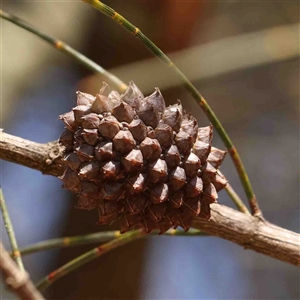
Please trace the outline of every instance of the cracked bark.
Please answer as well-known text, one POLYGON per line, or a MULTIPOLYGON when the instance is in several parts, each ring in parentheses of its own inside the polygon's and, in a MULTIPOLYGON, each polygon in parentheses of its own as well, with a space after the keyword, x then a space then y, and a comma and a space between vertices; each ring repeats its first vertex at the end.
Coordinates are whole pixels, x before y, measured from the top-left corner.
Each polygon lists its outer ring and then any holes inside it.
MULTIPOLYGON (((193 227, 212 235, 217 236, 235 243, 242 246, 246 249, 250 249, 288 263, 298 266, 300 266, 300 235, 291 231, 284 229, 257 217, 247 215, 220 204, 212 204, 211 221, 195 218, 193 222, 193 227)), ((61 159, 63 149, 56 141, 45 144, 40 144, 1 132, 0 135, 0 158, 12 162, 40 171, 44 174, 58 176, 62 174, 64 169, 61 159)))

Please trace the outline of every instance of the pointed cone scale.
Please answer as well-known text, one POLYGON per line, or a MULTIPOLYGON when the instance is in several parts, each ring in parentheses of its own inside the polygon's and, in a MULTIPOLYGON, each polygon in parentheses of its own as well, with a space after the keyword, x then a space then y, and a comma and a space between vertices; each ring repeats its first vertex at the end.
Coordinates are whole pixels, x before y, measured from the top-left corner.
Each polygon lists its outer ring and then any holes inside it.
POLYGON ((217 202, 218 196, 217 191, 215 187, 211 182, 210 184, 208 184, 204 185, 203 192, 201 198, 201 204, 211 204, 217 202))
POLYGON ((162 181, 166 178, 167 174, 167 165, 165 161, 161 159, 159 159, 149 165, 148 172, 148 176, 149 181, 153 183, 157 183, 162 181))
POLYGON ((202 171, 202 179, 204 183, 209 183, 214 181, 216 177, 217 173, 217 170, 208 162, 207 162, 201 167, 202 171))
POLYGON ((95 154, 96 158, 100 161, 106 161, 112 159, 113 155, 113 143, 110 141, 104 141, 99 143, 98 143, 95 148, 95 154))
POLYGON ((162 150, 159 143, 156 139, 152 139, 148 137, 146 137, 142 142, 140 145, 140 149, 143 155, 144 159, 146 159, 150 161, 153 161, 159 158, 162 152, 162 150))
POLYGON ((191 211, 194 216, 198 216, 200 212, 201 208, 200 200, 199 197, 193 197, 191 198, 185 198, 184 203, 184 205, 191 211))
POLYGON ((159 121, 160 120, 165 109, 165 103, 162 95, 159 89, 155 87, 155 92, 149 96, 143 99, 139 108, 138 115, 147 126, 152 126, 150 127, 154 128, 158 125, 159 121))
POLYGON ((99 132, 101 136, 111 139, 113 139, 115 136, 119 131, 121 127, 121 126, 117 119, 113 116, 109 116, 102 119, 98 127, 99 132))
POLYGON ((190 153, 190 154, 186 160, 184 164, 184 168, 187 176, 192 177, 194 177, 197 173, 201 166, 201 162, 199 158, 196 154, 192 153, 190 153))
POLYGON ((117 105, 113 107, 112 113, 117 119, 120 122, 124 121, 125 122, 129 123, 132 121, 135 114, 133 108, 129 105, 126 103, 122 101, 119 101, 117 105))
POLYGON ((102 186, 102 188, 100 192, 100 195, 103 200, 112 201, 116 201, 122 197, 123 195, 123 185, 122 183, 108 182, 102 186))
POLYGON ((136 143, 130 131, 127 130, 125 131, 122 130, 118 132, 113 139, 113 143, 115 150, 123 154, 129 153, 134 147, 135 147, 136 143))
POLYGON ((198 123, 196 119, 190 114, 187 114, 183 119, 181 125, 181 130, 185 131, 186 132, 193 138, 193 142, 195 142, 197 138, 198 130, 198 123))
POLYGON ((172 170, 169 174, 169 177, 168 184, 172 190, 172 191, 176 191, 180 189, 185 185, 186 181, 186 177, 185 170, 182 168, 177 166, 176 168, 172 170))
POLYGON ((98 115, 95 113, 90 113, 88 114, 83 116, 82 119, 82 127, 85 129, 98 129, 98 127, 100 124, 100 120, 99 115, 98 115))
POLYGON ((213 147, 211 147, 211 151, 208 156, 207 159, 207 160, 215 169, 219 168, 223 161, 226 155, 227 151, 223 151, 217 148, 213 147))
POLYGON ((165 151, 165 160, 167 164, 170 169, 174 168, 179 165, 179 164, 181 160, 180 153, 176 145, 173 145, 165 151))
POLYGON ((83 123, 82 122, 82 117, 87 114, 92 112, 90 107, 88 106, 82 105, 80 105, 73 108, 73 111, 76 123, 79 124, 83 123))
POLYGON ((143 165, 143 156, 141 150, 132 149, 125 157, 123 157, 121 161, 122 163, 122 165, 125 171, 130 174, 134 174, 141 170, 141 169, 143 165))
POLYGON ((147 129, 146 125, 141 121, 143 120, 138 119, 134 119, 128 126, 128 128, 132 134, 134 138, 135 139, 139 142, 141 142, 146 138, 147 134, 147 129))
POLYGON ((166 108, 164 113, 163 118, 164 123, 168 124, 175 132, 178 132, 179 131, 182 119, 182 107, 180 101, 178 100, 177 104, 172 105, 166 108))
POLYGON ((66 147, 66 151, 68 152, 73 149, 74 136, 72 132, 66 129, 61 135, 59 139, 59 143, 66 147))
POLYGON ((185 190, 186 190, 186 196, 189 197, 195 197, 199 195, 203 190, 203 183, 202 179, 197 176, 195 176, 187 182, 185 190))
POLYGON ((156 204, 161 203, 167 200, 168 196, 169 189, 167 184, 163 183, 161 183, 157 185, 152 189, 151 189, 149 198, 152 203, 156 204))
POLYGON ((83 93, 83 92, 78 91, 76 92, 77 96, 77 103, 78 107, 80 105, 91 106, 94 101, 97 98, 95 97, 94 96, 87 93, 83 93))
POLYGON ((140 174, 127 178, 126 183, 126 188, 130 195, 134 195, 135 194, 140 193, 145 189, 146 185, 146 175, 140 173, 140 174))
POLYGON ((198 129, 198 133, 197 138, 198 140, 204 143, 211 144, 213 136, 213 129, 212 125, 205 127, 201 127, 198 129))
POLYGON ((88 144, 82 144, 81 146, 77 147, 76 146, 75 152, 78 156, 79 158, 82 162, 91 161, 93 159, 94 151, 94 147, 88 144))
POLYGON ((63 122, 66 126, 67 129, 73 132, 75 132, 77 128, 77 124, 75 120, 74 112, 72 111, 61 115, 59 115, 59 119, 63 121, 63 122))
POLYGON ((174 208, 178 208, 182 206, 184 198, 184 193, 181 189, 180 191, 176 192, 169 197, 169 203, 170 207, 174 208))
POLYGON ((173 132, 172 128, 168 125, 163 123, 159 123, 157 127, 155 129, 155 135, 160 144, 163 148, 167 148, 171 146, 172 145, 173 137, 173 132))
POLYGON ((106 112, 111 112, 113 108, 113 104, 112 100, 105 96, 97 93, 95 101, 92 103, 91 110, 95 113, 100 114, 106 112))
POLYGON ((182 130, 180 130, 176 136, 175 139, 175 143, 179 151, 182 155, 185 155, 189 153, 193 144, 193 138, 186 132, 182 130))
POLYGON ((121 171, 121 167, 120 162, 116 161, 110 161, 108 162, 102 166, 101 171, 102 176, 104 180, 113 180, 117 179, 117 178, 121 171))
POLYGON ((174 208, 170 208, 170 210, 169 208, 166 215, 168 219, 169 221, 170 219, 171 224, 170 228, 172 226, 179 226, 180 224, 180 210, 174 208))
POLYGON ((158 222, 157 226, 159 230, 159 235, 161 235, 168 231, 172 226, 172 222, 168 217, 167 215, 166 217, 165 217, 159 222, 158 222))
POLYGON ((108 96, 109 99, 114 100, 121 100, 121 95, 116 91, 114 90, 110 92, 108 96))
POLYGON ((144 96, 143 94, 134 83, 135 82, 131 81, 128 87, 123 95, 121 95, 121 99, 128 104, 134 109, 138 111, 140 106, 140 104, 144 98, 144 96))
POLYGON ((193 146, 192 151, 198 156, 201 161, 202 164, 204 164, 209 154, 211 147, 211 145, 207 143, 205 143, 199 140, 197 140, 193 146))
POLYGON ((99 94, 104 96, 107 97, 108 97, 109 93, 110 95, 111 90, 109 86, 106 82, 102 82, 102 86, 99 92, 99 94))
POLYGON ((141 228, 142 228, 145 233, 149 233, 148 234, 157 229, 157 223, 150 219, 145 219, 141 222, 140 227, 141 228))
POLYGON ((141 224, 142 220, 142 218, 139 214, 131 215, 127 213, 125 214, 123 214, 121 218, 121 228, 120 232, 123 233, 127 232, 127 231, 136 227, 138 225, 136 224, 141 224))
POLYGON ((83 163, 80 168, 78 174, 81 178, 89 180, 94 180, 98 178, 99 174, 99 165, 97 161, 92 161, 94 162, 83 163))
POLYGON ((142 105, 151 106, 153 107, 155 111, 162 115, 164 113, 165 109, 165 102, 163 97, 159 89, 160 88, 155 88, 155 91, 149 96, 143 99, 142 104, 142 105))
POLYGON ((143 103, 140 107, 138 114, 140 118, 145 124, 145 125, 150 126, 153 128, 155 128, 158 124, 160 119, 160 115, 158 111, 154 109, 153 105, 150 103, 143 103))
POLYGON ((152 139, 156 139, 156 135, 155 132, 151 126, 147 126, 147 137, 151 138, 152 139))
POLYGON ((81 162, 78 157, 75 153, 71 153, 69 154, 63 159, 64 161, 67 165, 67 166, 73 170, 78 170, 79 166, 80 166, 81 162))
POLYGON ((86 143, 93 146, 98 142, 98 130, 96 129, 84 129, 81 135, 86 143))
POLYGON ((165 213, 166 208, 163 202, 159 204, 155 204, 148 207, 148 213, 147 215, 149 219, 155 222, 156 222, 160 221, 163 217, 165 213))
POLYGON ((185 230, 183 231, 188 231, 191 226, 191 222, 192 222, 193 215, 188 207, 185 207, 185 209, 179 217, 179 225, 185 230))
POLYGON ((212 182, 214 185, 217 191, 218 192, 225 188, 228 182, 224 177, 217 173, 213 180, 212 181, 212 182))
POLYGON ((131 215, 133 215, 141 213, 145 210, 147 204, 147 200, 142 196, 140 195, 136 195, 138 196, 130 197, 128 198, 126 202, 127 203, 125 206, 125 211, 129 213, 131 215))
POLYGON ((199 217, 209 220, 211 216, 210 208, 209 204, 201 204, 201 210, 199 216, 199 217))
POLYGON ((84 143, 84 139, 82 135, 83 131, 83 129, 82 128, 78 128, 78 131, 77 129, 74 135, 74 143, 75 141, 74 146, 76 147, 80 146, 84 143))
POLYGON ((66 188, 72 189, 73 188, 80 184, 80 179, 75 171, 71 170, 72 169, 67 169, 63 174, 63 175, 59 177, 64 183, 66 188))

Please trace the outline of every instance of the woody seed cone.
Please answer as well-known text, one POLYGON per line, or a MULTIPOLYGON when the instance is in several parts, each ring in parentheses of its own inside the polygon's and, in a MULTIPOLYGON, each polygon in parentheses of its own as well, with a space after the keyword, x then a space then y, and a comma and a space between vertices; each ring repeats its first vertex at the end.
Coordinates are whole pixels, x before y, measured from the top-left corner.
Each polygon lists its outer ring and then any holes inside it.
POLYGON ((224 188, 227 182, 217 171, 227 153, 211 146, 212 138, 212 126, 198 128, 198 123, 192 115, 183 111, 180 101, 166 108, 163 96, 157 87, 151 96, 145 97, 132 81, 122 96, 116 91, 112 91, 105 82, 99 93, 95 96, 77 91, 77 106, 71 111, 60 116, 66 127, 60 138, 60 143, 65 146, 64 161, 66 165, 66 171, 61 177, 65 188, 79 195, 78 208, 99 210, 99 224, 108 224, 121 218, 121 233, 132 229, 141 228, 148 233, 157 229, 162 233, 173 227, 181 226, 184 230, 188 230, 194 216, 210 219, 210 204, 216 202, 218 198, 217 192, 224 188))

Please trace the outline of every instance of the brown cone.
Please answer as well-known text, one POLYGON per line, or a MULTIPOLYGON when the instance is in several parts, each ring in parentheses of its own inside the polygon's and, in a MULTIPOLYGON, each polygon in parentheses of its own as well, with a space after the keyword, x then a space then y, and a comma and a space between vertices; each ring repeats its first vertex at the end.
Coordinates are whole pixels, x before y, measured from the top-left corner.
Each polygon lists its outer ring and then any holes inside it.
POLYGON ((173 105, 166 107, 163 97, 158 88, 146 98, 132 81, 123 95, 111 90, 105 82, 99 93, 95 96, 77 91, 77 106, 71 111, 60 116, 66 127, 60 138, 60 143, 65 146, 64 162, 66 166, 66 172, 60 177, 64 183, 63 187, 79 195, 77 207, 83 209, 98 209, 99 215, 98 224, 109 224, 117 219, 121 219, 121 232, 142 227, 147 233, 157 229, 162 233, 173 227, 181 226, 184 230, 188 230, 194 217, 210 218, 210 204, 217 202, 218 192, 226 186, 227 182, 224 177, 219 174, 218 170, 227 152, 211 146, 212 140, 212 125, 198 128, 197 120, 183 110, 179 100, 173 105))

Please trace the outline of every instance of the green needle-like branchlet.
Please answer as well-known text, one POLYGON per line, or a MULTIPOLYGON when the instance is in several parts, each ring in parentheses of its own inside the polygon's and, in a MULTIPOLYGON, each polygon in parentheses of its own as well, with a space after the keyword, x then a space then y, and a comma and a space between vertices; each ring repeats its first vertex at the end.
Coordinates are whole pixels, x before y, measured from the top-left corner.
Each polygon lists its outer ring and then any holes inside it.
POLYGON ((96 0, 82 0, 112 19, 136 37, 157 57, 177 74, 186 88, 201 107, 221 137, 231 156, 237 170, 248 199, 252 214, 254 215, 261 216, 261 212, 258 205, 257 200, 245 169, 240 157, 236 149, 221 123, 211 108, 203 97, 194 86, 187 78, 160 49, 135 26, 113 9, 100 1, 96 0))
POLYGON ((233 201, 236 206, 238 207, 239 211, 240 211, 248 215, 251 215, 248 209, 244 204, 243 202, 235 191, 229 183, 228 182, 225 188, 226 191, 233 201))
MULTIPOLYGON (((37 252, 47 250, 58 248, 64 248, 90 244, 95 243, 107 242, 117 237, 121 236, 119 231, 109 231, 107 232, 101 232, 90 234, 78 236, 59 238, 45 241, 36 243, 37 244, 30 245, 24 248, 18 249, 22 256, 37 252)), ((163 235, 172 236, 207 236, 205 233, 195 229, 191 229, 187 232, 180 230, 170 229, 163 235)), ((152 235, 157 235, 157 233, 153 233, 152 235)))
POLYGON ((57 280, 83 265, 111 250, 137 239, 145 235, 142 231, 138 230, 129 232, 123 234, 119 237, 105 244, 99 246, 91 250, 71 261, 54 271, 38 282, 36 286, 38 290, 42 291, 44 290, 57 280))
POLYGON ((20 249, 20 253, 23 255, 26 255, 41 251, 53 249, 58 248, 64 248, 85 245, 93 243, 102 243, 107 242, 115 238, 120 236, 120 231, 109 231, 107 232, 101 232, 90 234, 77 236, 58 238, 44 241, 36 243, 20 249))
POLYGON ((0 10, 0 17, 7 20, 39 37, 48 43, 56 49, 62 52, 76 60, 78 62, 86 67, 92 71, 102 74, 106 79, 112 83, 121 91, 125 91, 128 86, 117 77, 106 70, 99 65, 71 47, 65 43, 40 31, 30 24, 14 15, 8 13, 0 10))
MULTIPOLYGON (((24 254, 28 254, 36 251, 49 249, 60 246, 73 246, 85 244, 98 241, 102 241, 113 238, 113 240, 105 244, 99 246, 87 252, 47 275, 47 276, 38 282, 36 286, 38 290, 43 291, 57 280, 92 260, 113 249, 142 237, 146 234, 140 230, 135 231, 131 231, 124 234, 120 235, 119 231, 104 232, 100 233, 83 236, 72 237, 60 239, 57 239, 54 246, 54 240, 45 241, 43 247, 39 247, 43 244, 41 243, 32 246, 30 250, 29 246, 25 252, 23 249, 24 254), (48 242, 51 247, 46 246, 48 242)), ((206 234, 196 229, 192 229, 188 232, 173 229, 166 232, 165 235, 180 236, 193 236, 206 235, 206 234)))
POLYGON ((18 246, 13 227, 7 208, 5 200, 3 193, 2 188, 0 188, 0 207, 2 211, 3 219, 6 230, 8 235, 12 250, 12 256, 14 259, 16 263, 22 271, 24 271, 24 267, 21 256, 18 246))

